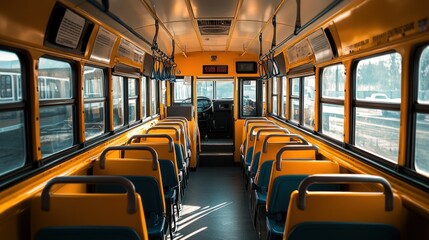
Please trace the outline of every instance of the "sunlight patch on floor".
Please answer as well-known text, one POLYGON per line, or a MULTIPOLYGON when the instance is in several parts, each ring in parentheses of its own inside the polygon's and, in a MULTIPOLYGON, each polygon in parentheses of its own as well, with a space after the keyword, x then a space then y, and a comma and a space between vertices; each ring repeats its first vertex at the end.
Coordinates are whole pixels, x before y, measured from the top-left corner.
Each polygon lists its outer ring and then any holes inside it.
POLYGON ((174 234, 174 240, 185 240, 201 232, 209 228, 206 226, 200 228, 188 234, 184 235, 180 231, 188 227, 192 229, 192 224, 200 219, 209 215, 210 214, 228 206, 234 202, 224 202, 214 206, 203 206, 205 207, 190 205, 183 205, 182 212, 181 210, 180 218, 177 222, 177 230, 174 234))

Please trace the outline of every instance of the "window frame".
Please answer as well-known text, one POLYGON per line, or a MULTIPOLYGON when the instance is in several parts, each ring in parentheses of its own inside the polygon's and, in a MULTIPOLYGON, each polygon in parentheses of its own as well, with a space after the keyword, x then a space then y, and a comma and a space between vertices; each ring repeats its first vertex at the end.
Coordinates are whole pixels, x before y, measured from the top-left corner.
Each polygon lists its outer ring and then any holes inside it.
MULTIPOLYGON (((89 138, 87 138, 86 133, 86 126, 85 128, 85 132, 84 134, 85 138, 85 142, 91 142, 104 136, 108 133, 109 125, 110 125, 108 116, 109 112, 108 90, 108 73, 107 69, 99 66, 88 64, 87 64, 83 66, 83 70, 86 67, 90 67, 102 70, 103 72, 103 83, 104 87, 103 92, 104 97, 90 98, 85 98, 85 93, 83 93, 83 108, 85 111, 85 104, 88 103, 103 103, 105 111, 104 112, 104 123, 105 121, 104 131, 102 134, 96 135, 89 138)), ((83 74, 83 79, 82 77, 83 84, 84 89, 85 87, 85 74, 83 74)), ((84 125, 85 123, 85 114, 83 117, 84 125)))
POLYGON ((287 119, 288 115, 288 98, 289 94, 288 89, 289 91, 288 79, 286 76, 282 76, 280 82, 280 94, 279 94, 281 98, 280 99, 280 109, 278 117, 279 117, 282 119, 287 119))
POLYGON ((32 138, 29 137, 33 129, 30 123, 30 110, 31 106, 27 103, 29 91, 28 92, 29 85, 27 81, 27 74, 30 70, 30 64, 28 64, 27 58, 28 54, 22 50, 9 47, 5 46, 1 46, 0 50, 3 51, 12 53, 16 55, 20 64, 20 75, 21 93, 16 97, 21 97, 21 102, 15 102, 0 104, 0 112, 18 111, 22 111, 23 115, 23 119, 24 129, 23 127, 24 134, 25 148, 24 146, 25 155, 23 160, 23 164, 21 167, 15 168, 3 173, 0 173, 0 187, 10 184, 9 180, 14 176, 17 176, 21 173, 23 173, 32 169, 34 164, 33 155, 33 147, 32 138))
POLYGON ((263 95, 262 91, 263 85, 263 81, 256 78, 240 77, 238 79, 238 91, 239 97, 238 101, 239 105, 239 119, 245 119, 249 117, 257 117, 262 115, 263 107, 262 99, 263 95), (244 116, 243 113, 243 89, 244 91, 243 82, 246 81, 255 81, 255 94, 256 98, 255 100, 256 108, 255 115, 253 116, 244 116))
MULTIPOLYGON (((76 63, 70 59, 66 59, 57 57, 50 55, 43 55, 38 58, 39 62, 38 68, 40 69, 40 59, 44 58, 51 60, 58 61, 69 64, 70 68, 70 82, 71 80, 70 87, 71 92, 70 99, 40 99, 39 97, 40 91, 37 97, 39 104, 39 120, 41 122, 40 109, 44 107, 63 106, 71 106, 72 110, 73 131, 73 137, 72 135, 73 142, 71 146, 43 157, 43 153, 41 151, 42 157, 42 162, 49 162, 57 160, 59 156, 68 155, 66 154, 71 153, 78 148, 78 139, 81 139, 82 132, 78 130, 78 120, 79 122, 77 111, 78 106, 77 105, 78 100, 77 91, 77 84, 78 78, 76 73, 78 68, 76 63)), ((39 131, 39 141, 41 136, 39 131)), ((39 75, 37 75, 37 79, 39 79, 39 75)), ((37 80, 37 88, 39 83, 37 80)), ((40 130, 41 125, 38 129, 40 130)))
POLYGON ((344 76, 344 85, 343 92, 344 90, 344 95, 343 99, 329 98, 323 96, 323 73, 324 69, 335 66, 342 65, 344 68, 344 74, 346 74, 346 66, 341 62, 337 62, 339 63, 334 63, 320 68, 319 75, 319 84, 318 88, 320 92, 319 97, 319 105, 318 103, 319 111, 318 121, 319 125, 318 127, 319 131, 318 132, 324 137, 332 141, 340 143, 344 143, 346 122, 344 119, 346 109, 345 106, 346 96, 345 91, 347 87, 346 84, 346 76, 344 76), (332 105, 341 106, 343 107, 343 132, 342 139, 340 140, 328 135, 323 132, 323 104, 328 104, 332 105))
MULTIPOLYGON (((194 100, 193 91, 194 93, 194 85, 193 76, 190 76, 191 80, 191 102, 188 104, 178 101, 176 101, 175 96, 175 85, 177 81, 181 82, 182 80, 184 83, 185 79, 185 76, 177 76, 176 78, 176 82, 171 82, 170 85, 170 89, 171 89, 170 93, 171 105, 181 106, 184 105, 192 105, 194 100)), ((184 100, 186 99, 182 99, 182 101, 184 100)))
POLYGON ((150 83, 150 96, 151 116, 154 117, 159 115, 160 114, 160 110, 159 87, 159 81, 154 79, 149 79, 150 83), (152 99, 154 99, 154 104, 152 103, 152 99), (151 96, 153 95, 154 92, 155 94, 155 96, 151 96), (153 89, 153 88, 155 84, 155 89, 153 89), (153 107, 154 105, 155 109, 153 109, 153 107))
MULTIPOLYGON (((349 133, 350 141, 348 145, 351 150, 365 158, 374 160, 382 165, 387 166, 393 168, 398 165, 399 155, 395 162, 390 160, 387 158, 377 154, 373 153, 366 149, 356 146, 356 108, 362 108, 378 110, 396 111, 401 115, 400 108, 401 103, 389 103, 379 102, 373 101, 373 102, 362 99, 357 99, 356 97, 357 85, 356 87, 357 79, 357 68, 360 61, 394 53, 399 54, 401 58, 401 80, 402 78, 402 70, 404 66, 402 62, 404 59, 400 52, 392 50, 389 51, 368 55, 364 57, 354 59, 352 63, 352 75, 351 77, 352 81, 350 85, 351 93, 349 97, 350 105, 349 116, 352 116, 349 120, 350 131, 349 133)), ((400 144, 399 139, 398 140, 398 149, 400 144)), ((400 135, 400 126, 398 129, 400 135)), ((401 89, 402 87, 402 79, 401 82, 401 89)), ((399 126, 402 125, 400 121, 399 126)), ((399 121, 401 120, 399 117, 399 121)))
POLYGON ((425 180, 423 181, 428 181, 429 177, 429 173, 422 172, 417 170, 416 165, 416 152, 417 122, 418 121, 417 114, 429 114, 429 103, 419 103, 418 99, 419 95, 419 89, 420 79, 419 74, 421 57, 425 49, 429 49, 429 41, 415 47, 413 56, 412 54, 412 59, 414 64, 414 68, 410 70, 409 93, 410 99, 409 104, 409 108, 412 113, 408 115, 409 128, 413 131, 407 131, 407 139, 409 143, 407 146, 407 159, 410 160, 406 162, 407 172, 415 178, 425 180))
POLYGON ((270 89, 271 91, 271 106, 270 113, 276 116, 279 116, 279 98, 280 78, 278 77, 273 77, 270 79, 271 85, 270 89), (274 85, 277 88, 275 89, 274 90, 274 85), (274 96, 277 99, 275 100, 274 101, 274 96), (275 110, 277 111, 274 111, 275 110))
POLYGON ((126 121, 127 119, 127 125, 130 126, 135 124, 139 122, 140 118, 140 105, 139 101, 140 95, 140 82, 138 77, 126 77, 125 83, 126 82, 127 83, 126 88, 126 100, 127 98, 126 104, 126 108, 127 116, 126 121), (130 113, 129 109, 130 105, 130 100, 135 100, 136 104, 135 109, 135 120, 131 121, 130 118, 130 113), (134 83, 135 95, 131 96, 130 97, 129 90, 129 80, 134 80, 134 83))

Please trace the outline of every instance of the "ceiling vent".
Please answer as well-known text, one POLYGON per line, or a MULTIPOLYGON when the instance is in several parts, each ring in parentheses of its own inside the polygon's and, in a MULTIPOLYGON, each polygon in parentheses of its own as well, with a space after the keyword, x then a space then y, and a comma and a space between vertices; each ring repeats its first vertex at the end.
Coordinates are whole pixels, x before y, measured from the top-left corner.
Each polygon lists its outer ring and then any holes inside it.
POLYGON ((202 36, 203 35, 229 35, 229 31, 231 26, 231 20, 227 19, 228 20, 197 20, 199 29, 202 36))

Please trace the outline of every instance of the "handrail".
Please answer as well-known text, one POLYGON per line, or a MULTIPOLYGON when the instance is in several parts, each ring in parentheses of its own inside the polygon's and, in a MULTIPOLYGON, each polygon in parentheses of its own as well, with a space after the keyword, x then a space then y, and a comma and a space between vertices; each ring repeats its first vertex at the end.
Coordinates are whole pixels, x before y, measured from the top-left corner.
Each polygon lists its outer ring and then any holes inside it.
POLYGON ((288 133, 289 135, 290 131, 288 129, 282 128, 266 128, 258 130, 256 136, 256 140, 259 141, 259 137, 262 132, 281 132, 288 133))
POLYGON ((174 127, 158 126, 153 126, 155 127, 148 128, 146 131, 146 132, 148 135, 151 130, 163 129, 174 130, 175 132, 176 137, 175 135, 176 140, 179 140, 179 134, 178 130, 174 127))
POLYGON ((135 135, 128 139, 127 144, 129 144, 131 143, 133 139, 146 138, 165 138, 168 140, 169 148, 169 152, 172 152, 173 150, 174 145, 174 141, 172 137, 170 135, 166 134, 138 134, 140 135, 135 135))
POLYGON ((185 127, 179 123, 177 121, 176 123, 172 122, 158 122, 156 125, 156 126, 169 125, 179 126, 182 132, 182 133, 186 135, 188 133, 185 131, 185 127))
POLYGON ((282 137, 293 138, 301 140, 301 142, 295 143, 291 143, 291 141, 284 142, 285 144, 289 143, 289 145, 309 145, 309 144, 301 135, 295 134, 273 134, 268 136, 264 139, 263 146, 263 153, 267 153, 268 149, 268 139, 272 138, 273 137, 282 137))
POLYGON ((99 184, 97 183, 104 184, 115 184, 122 185, 127 191, 128 209, 128 213, 132 214, 136 213, 137 206, 135 188, 132 182, 126 178, 121 176, 63 176, 59 177, 56 177, 47 182, 47 183, 43 189, 41 196, 41 202, 42 206, 41 207, 43 211, 50 211, 50 199, 51 193, 50 191, 52 186, 56 184, 69 183, 80 183, 99 184))
POLYGON ((314 184, 325 183, 335 183, 339 184, 358 183, 378 183, 383 185, 385 197, 385 211, 393 211, 393 192, 390 183, 386 179, 379 176, 368 175, 364 174, 315 174, 308 177, 301 182, 298 189, 298 201, 297 205, 300 210, 304 210, 306 206, 306 194, 309 186, 314 184))
POLYGON ((318 149, 316 146, 312 145, 289 145, 285 146, 280 149, 279 150, 276 156, 276 169, 277 171, 281 171, 281 158, 282 154, 286 151, 307 150, 316 150, 316 155, 318 150, 318 149))
POLYGON ((164 119, 179 119, 184 120, 187 124, 188 120, 186 117, 180 116, 169 116, 164 119))
POLYGON ((128 145, 124 146, 111 146, 104 149, 100 156, 100 169, 104 169, 105 167, 106 156, 107 152, 115 150, 130 150, 145 151, 149 151, 152 155, 152 170, 157 170, 158 168, 158 155, 157 153, 152 147, 148 146, 137 146, 128 145))
POLYGON ((269 120, 257 119, 253 120, 246 120, 244 126, 245 127, 247 127, 249 123, 270 123, 275 124, 275 123, 269 120))
MULTIPOLYGON (((249 129, 251 130, 246 132, 249 133, 249 132, 251 133, 250 138, 250 140, 254 141, 252 140, 254 140, 254 136, 253 132, 256 128, 265 127, 272 128, 273 126, 277 126, 275 125, 257 125, 253 126, 249 129)), ((281 127, 277 125, 279 128, 281 127)))
POLYGON ((167 118, 163 119, 157 122, 168 122, 179 123, 183 123, 187 129, 189 129, 188 122, 187 120, 180 118, 167 118))

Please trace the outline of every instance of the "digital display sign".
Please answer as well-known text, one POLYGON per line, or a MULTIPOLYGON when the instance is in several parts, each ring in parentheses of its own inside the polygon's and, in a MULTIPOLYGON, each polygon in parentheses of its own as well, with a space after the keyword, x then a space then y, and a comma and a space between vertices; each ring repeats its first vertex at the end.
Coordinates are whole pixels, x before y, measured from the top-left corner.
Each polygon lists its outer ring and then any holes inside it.
POLYGON ((203 65, 203 74, 228 74, 228 65, 203 65))
POLYGON ((257 73, 257 63, 255 62, 236 62, 236 73, 257 73))

